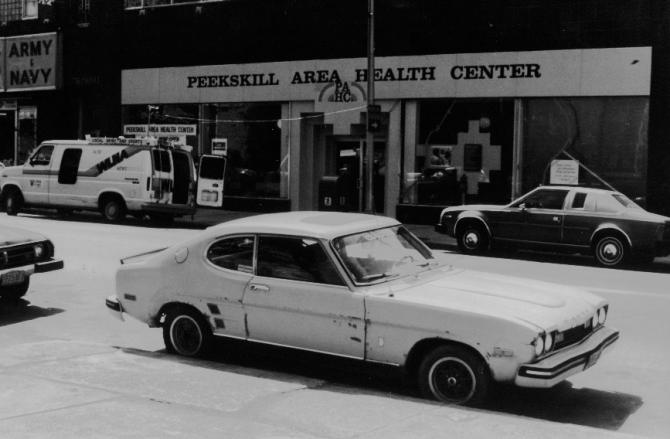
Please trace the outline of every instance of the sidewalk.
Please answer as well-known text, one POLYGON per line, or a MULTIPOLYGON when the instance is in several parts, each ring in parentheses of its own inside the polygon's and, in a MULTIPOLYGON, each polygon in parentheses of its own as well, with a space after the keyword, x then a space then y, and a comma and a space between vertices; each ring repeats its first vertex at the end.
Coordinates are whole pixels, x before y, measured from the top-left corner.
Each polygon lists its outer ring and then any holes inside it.
MULTIPOLYGON (((261 214, 261 212, 255 212, 235 211, 220 209, 213 209, 199 208, 193 217, 184 217, 177 220, 182 223, 186 222, 193 226, 200 226, 205 227, 228 221, 235 219, 261 214)), ((437 249, 451 250, 456 248, 456 242, 454 238, 436 232, 433 225, 404 224, 408 229, 418 237, 427 245, 432 248, 437 249)))

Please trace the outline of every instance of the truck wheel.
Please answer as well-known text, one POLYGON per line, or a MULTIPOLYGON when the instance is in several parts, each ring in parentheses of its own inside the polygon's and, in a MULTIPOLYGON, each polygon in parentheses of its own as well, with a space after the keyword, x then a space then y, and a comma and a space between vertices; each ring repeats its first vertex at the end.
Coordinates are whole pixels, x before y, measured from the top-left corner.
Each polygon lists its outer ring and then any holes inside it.
POLYGON ((489 238, 487 233, 483 226, 473 223, 467 224, 460 229, 457 234, 457 240, 459 249, 464 253, 468 253, 472 254, 481 253, 488 248, 489 238))
POLYGON ((425 397, 452 404, 469 405, 477 405, 484 401, 488 391, 490 377, 488 368, 484 361, 475 354, 459 346, 443 345, 430 352, 422 361, 418 370, 418 383, 420 392, 425 397))
POLYGON ((7 287, 0 288, 0 299, 7 301, 15 301, 19 299, 25 295, 29 289, 30 279, 31 278, 27 277, 24 282, 20 284, 7 287))
POLYGON ((163 326, 163 337, 167 352, 175 353, 188 357, 199 357, 204 355, 208 352, 212 342, 212 333, 211 329, 200 313, 191 308, 183 307, 171 308, 167 313, 163 326))
POLYGON ((3 198, 3 207, 8 216, 9 215, 14 216, 18 214, 23 203, 23 199, 20 193, 16 190, 10 190, 3 198))
POLYGON ((114 222, 118 222, 124 218, 126 214, 126 209, 125 205, 121 199, 114 197, 109 197, 103 201, 101 210, 104 217, 107 221, 114 222))

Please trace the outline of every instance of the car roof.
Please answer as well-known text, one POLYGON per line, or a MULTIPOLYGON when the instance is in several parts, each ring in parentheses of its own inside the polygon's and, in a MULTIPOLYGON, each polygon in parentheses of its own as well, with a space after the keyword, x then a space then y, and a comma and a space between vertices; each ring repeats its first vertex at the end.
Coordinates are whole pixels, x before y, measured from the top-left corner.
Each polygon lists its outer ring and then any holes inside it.
POLYGON ((608 189, 591 187, 576 186, 558 185, 543 185, 536 188, 537 189, 548 189, 571 190, 577 190, 581 192, 594 193, 620 194, 619 192, 608 189))
POLYGON ((267 233, 288 235, 309 236, 317 238, 330 239, 367 230, 376 229, 401 224, 396 220, 385 216, 354 213, 350 213, 323 211, 293 211, 280 213, 262 214, 228 221, 206 229, 213 234, 228 233, 267 233))

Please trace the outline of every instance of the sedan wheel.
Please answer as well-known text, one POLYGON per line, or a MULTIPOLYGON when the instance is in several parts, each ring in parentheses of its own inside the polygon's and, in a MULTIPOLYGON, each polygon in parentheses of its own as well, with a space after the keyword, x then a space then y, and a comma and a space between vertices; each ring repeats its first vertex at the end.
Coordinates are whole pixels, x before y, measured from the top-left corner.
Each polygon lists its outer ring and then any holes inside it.
POLYGON ((195 310, 180 308, 175 310, 171 310, 167 315, 163 325, 163 336, 166 348, 170 352, 189 357, 195 357, 204 355, 208 350, 211 343, 212 334, 211 329, 204 320, 195 310))
POLYGON ((449 403, 467 405, 474 405, 482 402, 488 390, 489 376, 488 370, 484 362, 474 354, 462 348, 454 346, 441 346, 433 351, 424 359, 419 368, 418 382, 421 393, 426 397, 449 403))
POLYGON ((10 286, 0 288, 0 299, 10 301, 15 301, 24 296, 27 292, 29 288, 30 283, 30 279, 28 276, 21 284, 10 286))
POLYGON ((595 247, 595 256, 598 263, 604 266, 613 267, 621 264, 625 261, 627 250, 625 243, 617 236, 605 236, 598 240, 595 247))
POLYGON ((488 247, 488 236, 481 226, 471 225, 466 225, 457 236, 459 249, 466 253, 480 253, 488 247))

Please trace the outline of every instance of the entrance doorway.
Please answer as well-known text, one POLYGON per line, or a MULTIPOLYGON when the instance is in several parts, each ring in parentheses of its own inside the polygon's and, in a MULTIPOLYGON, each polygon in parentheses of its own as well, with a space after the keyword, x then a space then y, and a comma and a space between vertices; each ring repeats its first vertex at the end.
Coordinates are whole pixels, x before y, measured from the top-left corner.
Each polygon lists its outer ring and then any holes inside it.
POLYGON ((0 111, 0 162, 6 165, 10 165, 14 164, 15 154, 15 139, 16 133, 15 129, 16 121, 15 111, 2 110, 4 111, 0 111))
MULTIPOLYGON (((365 174, 366 166, 365 159, 361 163, 361 154, 365 155, 366 142, 362 139, 339 139, 335 138, 329 146, 330 153, 326 154, 325 175, 337 175, 337 190, 339 197, 338 210, 349 211, 363 211, 365 207, 365 199, 367 191, 365 174)), ((375 212, 384 212, 385 181, 386 167, 386 142, 380 141, 374 143, 373 182, 373 192, 375 212)))

